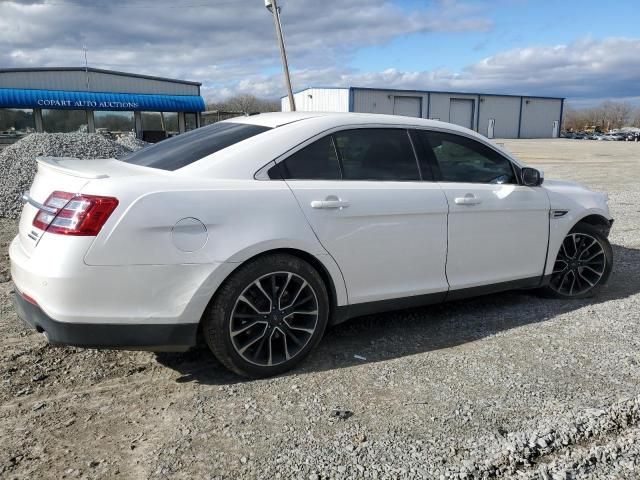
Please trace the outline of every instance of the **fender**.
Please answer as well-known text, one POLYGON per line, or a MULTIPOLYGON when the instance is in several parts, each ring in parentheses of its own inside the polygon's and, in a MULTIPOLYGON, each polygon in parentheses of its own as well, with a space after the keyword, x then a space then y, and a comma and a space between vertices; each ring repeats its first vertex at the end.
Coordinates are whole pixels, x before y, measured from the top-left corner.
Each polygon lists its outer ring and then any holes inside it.
POLYGON ((201 319, 209 303, 224 281, 240 266, 256 257, 274 252, 286 251, 304 258, 308 261, 309 257, 313 259, 312 263, 318 263, 324 271, 318 272, 323 276, 328 276, 332 284, 327 286, 336 308, 345 307, 348 303, 347 289, 341 271, 331 256, 327 254, 315 255, 308 253, 308 251, 293 247, 291 243, 270 241, 258 245, 254 245, 234 255, 230 261, 219 264, 200 286, 189 302, 183 313, 183 319, 201 319))
POLYGON ((590 208, 578 211, 568 210, 567 213, 559 217, 554 218, 554 212, 562 212, 562 209, 552 209, 550 214, 549 244, 544 275, 551 275, 556 257, 564 239, 573 228, 584 219, 591 216, 596 216, 600 217, 610 225, 613 220, 608 211, 600 208, 590 208))

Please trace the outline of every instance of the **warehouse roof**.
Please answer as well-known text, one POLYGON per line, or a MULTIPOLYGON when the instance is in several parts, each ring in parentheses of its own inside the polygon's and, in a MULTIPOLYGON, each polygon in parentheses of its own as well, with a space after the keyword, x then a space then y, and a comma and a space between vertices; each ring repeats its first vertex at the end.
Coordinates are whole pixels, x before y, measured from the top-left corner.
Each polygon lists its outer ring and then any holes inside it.
MULTIPOLYGON (((360 90, 396 92, 431 94, 441 94, 462 95, 485 96, 515 97, 518 98, 522 97, 529 98, 549 99, 556 100, 565 100, 565 97, 540 96, 523 94, 523 95, 510 94, 488 93, 477 92, 445 91, 434 90, 389 88, 363 87, 352 86, 340 87, 310 86, 296 91, 293 93, 296 94, 312 89, 317 89, 360 90)), ((287 95, 281 96, 281 100, 287 97, 287 95)))
POLYGON ((8 68, 0 69, 0 74, 4 73, 19 72, 33 73, 44 72, 59 72, 63 71, 72 72, 86 72, 102 73, 121 76, 153 80, 176 83, 196 86, 200 87, 202 84, 198 82, 189 81, 163 77, 139 74, 117 71, 93 68, 77 67, 37 67, 33 68, 8 68))

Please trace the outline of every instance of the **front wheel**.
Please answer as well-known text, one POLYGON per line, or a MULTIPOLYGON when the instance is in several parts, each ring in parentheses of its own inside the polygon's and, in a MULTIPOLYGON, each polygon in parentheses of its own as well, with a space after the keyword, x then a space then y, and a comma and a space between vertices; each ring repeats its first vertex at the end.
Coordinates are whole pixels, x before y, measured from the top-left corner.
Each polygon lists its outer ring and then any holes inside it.
POLYGON ((542 292, 554 298, 587 298, 595 295, 607 281, 611 273, 613 262, 613 254, 611 246, 607 238, 598 229, 586 224, 577 224, 564 239, 557 256, 549 284, 542 292))
POLYGON ((219 290, 204 319, 203 332, 208 345, 218 360, 231 370, 243 376, 257 378, 276 375, 292 368, 310 353, 321 339, 328 321, 329 305, 326 288, 321 277, 313 267, 299 258, 286 254, 275 254, 260 258, 238 268, 219 290))

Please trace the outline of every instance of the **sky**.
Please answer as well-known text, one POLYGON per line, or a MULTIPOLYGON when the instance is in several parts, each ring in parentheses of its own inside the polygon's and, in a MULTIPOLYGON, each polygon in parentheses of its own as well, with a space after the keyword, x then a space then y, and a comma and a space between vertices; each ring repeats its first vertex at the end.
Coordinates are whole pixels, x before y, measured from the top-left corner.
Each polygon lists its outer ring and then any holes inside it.
MULTIPOLYGON (((495 0, 279 0, 294 91, 311 86, 350 86, 461 91, 566 97, 574 108, 590 107, 604 100, 628 101, 640 106, 640 29, 637 0, 618 0, 610 4, 601 1, 495 0)), ((88 49, 88 66, 198 81, 203 84, 202 92, 207 100, 218 101, 240 93, 248 93, 272 100, 286 94, 272 18, 261 0, 114 0, 102 1, 62 0, 0 1, 0 68, 23 67, 84 66, 83 45, 88 49)))

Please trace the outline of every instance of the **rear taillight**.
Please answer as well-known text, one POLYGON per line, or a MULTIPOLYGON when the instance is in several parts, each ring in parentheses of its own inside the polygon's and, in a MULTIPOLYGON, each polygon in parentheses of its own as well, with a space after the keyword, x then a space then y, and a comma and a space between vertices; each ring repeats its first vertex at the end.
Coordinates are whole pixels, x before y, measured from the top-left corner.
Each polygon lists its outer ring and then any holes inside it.
POLYGON ((33 221, 33 226, 50 233, 81 236, 96 236, 118 204, 118 199, 111 197, 107 197, 77 194, 55 191, 48 198, 43 205, 49 208, 39 210, 33 221))

